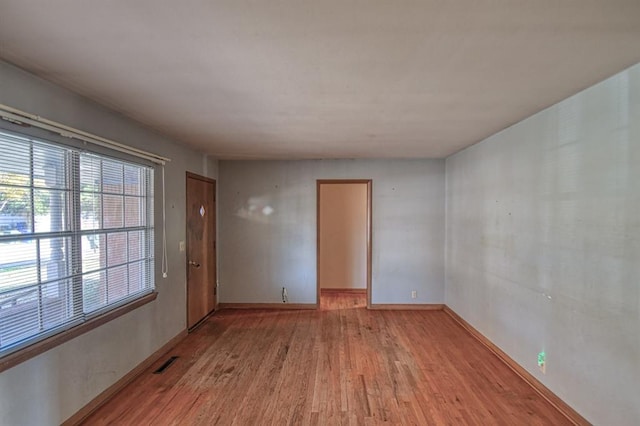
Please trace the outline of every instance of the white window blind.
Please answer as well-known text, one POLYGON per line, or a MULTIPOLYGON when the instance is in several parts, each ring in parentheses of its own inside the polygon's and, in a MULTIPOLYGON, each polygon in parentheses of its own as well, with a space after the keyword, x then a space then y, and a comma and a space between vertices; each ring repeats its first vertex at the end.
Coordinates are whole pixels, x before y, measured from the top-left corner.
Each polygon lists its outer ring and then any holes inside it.
POLYGON ((30 138, 0 130, 0 356, 79 324, 92 317, 152 292, 154 287, 153 169, 147 166, 86 152, 45 141, 30 138))

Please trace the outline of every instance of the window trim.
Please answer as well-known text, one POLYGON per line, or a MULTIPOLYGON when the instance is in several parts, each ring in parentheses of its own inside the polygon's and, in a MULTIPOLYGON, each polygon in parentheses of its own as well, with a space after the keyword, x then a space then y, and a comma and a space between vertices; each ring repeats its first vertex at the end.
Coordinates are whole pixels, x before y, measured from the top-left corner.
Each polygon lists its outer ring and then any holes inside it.
POLYGON ((113 309, 89 319, 84 322, 51 336, 35 342, 30 345, 8 354, 0 359, 0 373, 62 344, 130 312, 155 300, 158 295, 158 291, 154 291, 113 309))
POLYGON ((105 147, 111 151, 119 152, 164 166, 171 159, 165 157, 114 141, 91 133, 44 118, 39 115, 29 113, 0 103, 0 119, 4 120, 12 124, 27 127, 33 126, 40 130, 51 132, 64 138, 72 138, 77 140, 84 144, 89 143, 96 147, 105 147))

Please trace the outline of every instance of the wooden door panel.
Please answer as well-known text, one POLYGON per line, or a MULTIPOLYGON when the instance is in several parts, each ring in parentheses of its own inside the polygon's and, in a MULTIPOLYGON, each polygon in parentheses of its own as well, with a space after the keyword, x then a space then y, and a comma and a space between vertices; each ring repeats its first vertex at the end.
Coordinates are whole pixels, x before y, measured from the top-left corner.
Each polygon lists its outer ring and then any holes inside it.
POLYGON ((187 178, 187 257, 187 324, 190 329, 215 309, 216 301, 215 237, 216 233, 215 200, 215 181, 188 173, 187 178))

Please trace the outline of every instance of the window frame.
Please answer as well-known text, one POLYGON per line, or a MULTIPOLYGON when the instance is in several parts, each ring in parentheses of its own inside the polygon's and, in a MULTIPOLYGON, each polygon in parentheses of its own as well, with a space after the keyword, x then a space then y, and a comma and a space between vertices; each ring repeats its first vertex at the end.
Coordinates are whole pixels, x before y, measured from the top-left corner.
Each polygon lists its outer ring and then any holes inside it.
MULTIPOLYGON (((144 237, 143 244, 147 244, 148 252, 145 256, 153 262, 147 272, 151 286, 149 290, 136 294, 130 294, 116 302, 85 313, 83 319, 66 322, 57 327, 28 339, 22 344, 18 343, 15 349, 0 356, 0 373, 117 318, 155 300, 158 295, 155 285, 158 276, 155 258, 155 234, 157 230, 155 226, 155 206, 156 200, 154 196, 158 173, 152 173, 152 179, 147 179, 147 185, 144 197, 147 203, 144 209, 151 209, 145 214, 151 225, 145 228, 150 233, 144 237)), ((30 139, 34 142, 43 142, 73 150, 72 154, 76 157, 73 162, 79 159, 81 153, 97 155, 104 160, 112 159, 118 161, 149 168, 154 171, 156 167, 153 163, 102 147, 97 146, 93 149, 87 149, 86 145, 73 140, 69 140, 40 129, 22 126, 0 120, 0 130, 16 136, 30 139)), ((81 186, 79 181, 74 181, 69 193, 75 204, 71 220, 81 215, 80 200, 81 186)), ((76 223, 72 228, 71 239, 78 239, 72 244, 78 244, 84 230, 76 223)), ((109 232, 117 231, 128 232, 123 215, 123 227, 119 228, 97 230, 106 236, 109 232)), ((32 227, 31 232, 39 236, 33 227, 34 213, 32 212, 32 227)), ((80 167, 77 162, 71 167, 80 167)), ((36 259, 37 264, 40 265, 40 259, 36 259)), ((77 296, 73 294, 72 300, 77 296)), ((125 197, 123 189, 123 200, 125 197)))

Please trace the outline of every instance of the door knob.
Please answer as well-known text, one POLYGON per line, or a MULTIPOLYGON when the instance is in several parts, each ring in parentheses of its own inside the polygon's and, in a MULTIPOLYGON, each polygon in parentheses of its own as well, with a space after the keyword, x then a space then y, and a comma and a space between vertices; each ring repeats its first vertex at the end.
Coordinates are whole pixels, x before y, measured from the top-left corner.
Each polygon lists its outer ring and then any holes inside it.
POLYGON ((188 263, 190 266, 194 266, 195 268, 199 268, 201 266, 200 263, 193 261, 189 260, 191 261, 188 261, 188 263))

